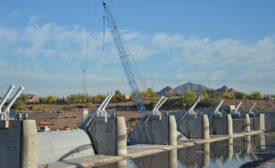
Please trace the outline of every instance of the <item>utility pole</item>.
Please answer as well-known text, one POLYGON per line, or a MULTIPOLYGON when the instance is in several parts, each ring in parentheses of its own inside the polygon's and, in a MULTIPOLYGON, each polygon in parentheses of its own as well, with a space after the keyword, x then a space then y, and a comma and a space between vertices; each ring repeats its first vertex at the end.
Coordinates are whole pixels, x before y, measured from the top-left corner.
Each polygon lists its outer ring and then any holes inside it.
POLYGON ((83 92, 85 95, 85 68, 83 68, 82 72, 83 70, 83 92))

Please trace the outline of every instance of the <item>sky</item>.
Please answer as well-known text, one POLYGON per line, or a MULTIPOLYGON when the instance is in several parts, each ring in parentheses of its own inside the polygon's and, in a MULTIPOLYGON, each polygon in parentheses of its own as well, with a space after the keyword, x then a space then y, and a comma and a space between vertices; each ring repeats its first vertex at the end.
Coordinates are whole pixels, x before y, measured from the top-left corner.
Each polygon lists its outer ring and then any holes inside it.
MULTIPOLYGON (((130 1, 122 0, 107 0, 107 4, 113 15, 132 55, 147 85, 157 92, 164 87, 169 86, 173 88, 187 82, 199 83, 215 89, 226 85, 235 89, 248 93, 259 91, 264 94, 275 94, 275 24, 274 20, 275 12, 275 1, 271 0, 172 0, 168 1, 161 0, 157 1, 147 0, 130 1)), ((106 22, 105 33, 105 47, 103 51, 103 10, 101 1, 91 0, 49 0, 45 1, 31 0, 0 0, 0 74, 1 78, 0 85, 0 96, 5 93, 10 84, 21 85, 25 86, 24 93, 30 93, 42 96, 52 95, 59 96, 65 96, 75 93, 83 93, 83 69, 87 68, 87 87, 89 95, 105 94, 111 91, 120 90, 124 93, 129 94, 130 90, 111 35, 106 22)))

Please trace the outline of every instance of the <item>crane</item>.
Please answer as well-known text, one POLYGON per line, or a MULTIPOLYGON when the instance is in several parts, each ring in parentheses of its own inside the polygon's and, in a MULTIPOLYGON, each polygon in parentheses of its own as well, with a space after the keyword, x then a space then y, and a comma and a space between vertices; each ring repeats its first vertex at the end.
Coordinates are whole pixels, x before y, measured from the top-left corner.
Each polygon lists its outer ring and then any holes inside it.
POLYGON ((115 21, 107 5, 104 0, 102 0, 104 11, 105 16, 104 17, 103 16, 104 20, 106 15, 107 22, 115 44, 124 70, 126 74, 129 86, 130 86, 132 93, 133 100, 138 110, 142 114, 142 118, 145 117, 146 113, 145 105, 144 104, 141 97, 138 86, 138 81, 145 89, 145 83, 135 63, 127 46, 125 42, 122 38, 122 34, 121 34, 115 21))

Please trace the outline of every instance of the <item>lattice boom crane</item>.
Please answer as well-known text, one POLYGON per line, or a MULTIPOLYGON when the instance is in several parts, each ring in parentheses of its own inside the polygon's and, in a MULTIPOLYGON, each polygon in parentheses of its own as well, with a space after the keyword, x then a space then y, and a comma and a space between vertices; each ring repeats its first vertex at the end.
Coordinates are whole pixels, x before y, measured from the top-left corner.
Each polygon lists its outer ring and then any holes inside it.
POLYGON ((108 25, 118 52, 119 54, 122 65, 127 77, 129 85, 131 89, 134 102, 136 104, 138 111, 142 112, 142 116, 143 118, 146 114, 146 110, 140 94, 139 91, 138 84, 137 82, 145 88, 145 83, 139 71, 138 70, 134 61, 125 42, 123 41, 122 36, 112 15, 105 2, 103 1, 102 0, 103 4, 104 10, 108 25))

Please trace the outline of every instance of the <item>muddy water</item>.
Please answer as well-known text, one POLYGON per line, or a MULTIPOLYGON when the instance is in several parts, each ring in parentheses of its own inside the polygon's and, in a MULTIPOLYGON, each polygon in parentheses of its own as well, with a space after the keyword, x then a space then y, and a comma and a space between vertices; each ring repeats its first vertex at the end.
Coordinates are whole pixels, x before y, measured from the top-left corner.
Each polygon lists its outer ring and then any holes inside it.
POLYGON ((257 135, 238 138, 200 145, 192 147, 169 151, 164 152, 154 155, 137 158, 130 160, 125 160, 117 163, 96 167, 99 168, 186 168, 199 168, 203 167, 216 168, 224 168, 247 167, 255 167, 264 164, 269 167, 275 167, 275 164, 269 161, 270 159, 275 158, 275 135, 257 135))

